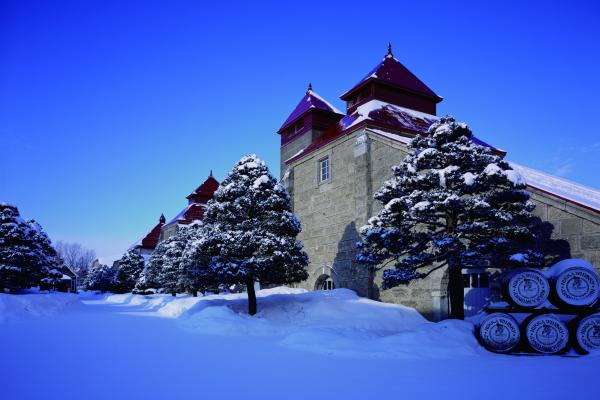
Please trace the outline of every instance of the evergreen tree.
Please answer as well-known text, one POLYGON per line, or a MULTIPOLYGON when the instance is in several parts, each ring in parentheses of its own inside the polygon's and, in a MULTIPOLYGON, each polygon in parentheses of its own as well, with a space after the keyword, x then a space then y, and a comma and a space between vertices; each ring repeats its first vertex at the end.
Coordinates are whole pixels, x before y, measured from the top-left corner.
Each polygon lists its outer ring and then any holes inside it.
POLYGON ((127 251, 119 261, 119 266, 115 277, 113 290, 118 293, 124 293, 131 292, 134 288, 144 268, 144 261, 137 249, 133 248, 127 251))
POLYGON ((56 253, 52 251, 49 239, 37 223, 24 221, 20 216, 18 210, 15 206, 5 203, 0 203, 0 292, 7 288, 14 291, 39 285, 42 279, 55 280, 58 274, 53 270, 58 268, 56 253))
POLYGON ((207 289, 216 287, 216 279, 214 274, 210 267, 210 258, 203 254, 198 254, 191 250, 195 241, 203 235, 203 224, 200 222, 195 222, 188 227, 185 232, 185 244, 181 258, 181 265, 182 273, 180 274, 178 283, 180 287, 184 288, 196 297, 198 291, 205 293, 207 289))
POLYGON ((115 278, 116 272, 113 268, 107 265, 101 264, 98 262, 92 266, 88 272, 84 285, 86 290, 98 290, 102 292, 107 292, 112 291, 115 278))
POLYGON ((190 253, 195 255, 194 259, 201 260, 210 257, 210 267, 218 282, 228 284, 246 284, 249 302, 249 314, 256 314, 256 296, 254 288, 255 281, 265 284, 286 284, 300 281, 308 278, 305 268, 309 259, 296 238, 301 229, 300 222, 291 211, 290 198, 285 189, 271 176, 265 163, 254 155, 249 155, 239 160, 215 193, 213 198, 208 204, 201 233, 191 244, 190 253))
POLYGON ((191 289, 192 293, 199 291, 204 293, 208 290, 218 290, 219 284, 215 272, 211 267, 212 256, 208 252, 204 238, 208 229, 204 223, 195 223, 190 226, 188 233, 187 243, 182 256, 182 262, 185 267, 185 274, 180 277, 181 285, 191 289))
POLYGON ((372 267, 393 261, 395 269, 386 269, 383 274, 383 287, 389 288, 427 276, 435 270, 448 265, 451 317, 463 319, 464 313, 464 297, 461 268, 473 266, 480 267, 507 268, 540 265, 541 255, 531 249, 535 240, 531 224, 534 205, 530 202, 525 181, 500 157, 492 153, 489 148, 473 143, 471 130, 464 124, 458 123, 451 117, 444 117, 431 126, 426 136, 416 136, 409 144, 409 155, 393 169, 394 177, 382 185, 375 197, 383 206, 382 210, 361 229, 362 241, 359 245, 358 260, 372 267))
POLYGON ((31 236, 33 245, 41 256, 38 259, 38 265, 36 270, 39 270, 39 282, 40 288, 53 289, 59 284, 63 274, 59 269, 60 267, 60 261, 58 255, 49 238, 39 223, 34 220, 29 220, 28 223, 31 228, 31 236))
POLYGON ((193 259, 185 255, 185 250, 200 231, 201 223, 196 222, 186 227, 180 225, 174 235, 162 241, 157 245, 136 284, 135 291, 142 293, 151 288, 155 288, 165 292, 174 294, 187 291, 196 296, 198 291, 205 291, 207 287, 211 285, 212 279, 209 274, 208 265, 209 259, 200 257, 193 259))
POLYGON ((146 281, 155 283, 156 287, 161 288, 164 292, 174 294, 183 292, 187 289, 183 284, 183 277, 186 273, 184 265, 182 261, 182 254, 187 243, 188 233, 188 228, 184 227, 178 227, 176 233, 159 243, 151 256, 148 264, 143 274, 146 281))

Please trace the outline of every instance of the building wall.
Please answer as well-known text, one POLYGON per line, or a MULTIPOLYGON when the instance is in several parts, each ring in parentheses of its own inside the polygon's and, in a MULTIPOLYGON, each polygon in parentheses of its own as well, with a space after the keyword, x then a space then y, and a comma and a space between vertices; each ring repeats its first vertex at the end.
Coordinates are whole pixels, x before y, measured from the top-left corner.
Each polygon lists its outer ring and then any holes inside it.
POLYGON ((531 198, 536 205, 534 213, 546 226, 548 237, 544 244, 547 251, 558 253, 561 258, 582 258, 593 264, 600 274, 600 213, 545 193, 530 187, 531 198))
MULTIPOLYGON (((448 304, 447 293, 447 271, 441 268, 427 278, 388 290, 381 290, 381 270, 371 277, 366 267, 355 263, 356 243, 359 239, 359 229, 382 208, 373 198, 373 194, 377 191, 383 182, 392 176, 391 168, 399 163, 407 154, 407 147, 403 144, 362 129, 334 141, 285 167, 291 171, 283 182, 291 193, 294 212, 301 218, 303 230, 299 236, 309 256, 309 278, 299 286, 313 291, 322 276, 327 275, 332 277, 336 286, 349 288, 356 291, 359 295, 392 303, 399 303, 416 308, 429 319, 438 320, 447 317, 448 304), (330 157, 331 176, 330 181, 318 184, 318 161, 325 157, 330 157)), ((593 263, 596 267, 600 266, 600 219, 598 213, 574 205, 547 194, 531 189, 533 199, 537 205, 535 213, 545 225, 548 235, 545 246, 558 250, 561 258, 583 258, 593 263)), ((282 149, 282 160, 287 159, 308 143, 294 146, 294 150, 282 149)))
POLYGON ((285 161, 289 159, 293 156, 316 140, 321 137, 324 131, 316 129, 309 129, 300 136, 290 142, 285 144, 281 147, 280 170, 280 176, 283 177, 287 168, 285 161))

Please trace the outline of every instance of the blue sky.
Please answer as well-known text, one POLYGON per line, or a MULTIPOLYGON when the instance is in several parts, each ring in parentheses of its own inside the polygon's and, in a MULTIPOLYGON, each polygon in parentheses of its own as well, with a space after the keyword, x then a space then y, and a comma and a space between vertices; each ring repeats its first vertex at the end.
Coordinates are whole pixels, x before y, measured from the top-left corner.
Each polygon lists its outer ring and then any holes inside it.
POLYGON ((437 114, 449 113, 468 123, 479 137, 508 151, 511 160, 600 189, 600 129, 595 121, 599 107, 600 7, 597 2, 520 2, 326 2, 273 2, 119 1, 3 1, 0 7, 0 200, 16 204, 25 218, 37 218, 54 240, 78 241, 94 249, 106 261, 112 261, 156 223, 161 212, 170 218, 186 205, 186 196, 205 179, 211 168, 219 180, 240 156, 255 151, 277 174, 280 144, 275 132, 301 98, 310 80, 318 93, 343 110, 339 97, 384 57, 388 40, 393 43, 395 56, 444 99, 437 114))

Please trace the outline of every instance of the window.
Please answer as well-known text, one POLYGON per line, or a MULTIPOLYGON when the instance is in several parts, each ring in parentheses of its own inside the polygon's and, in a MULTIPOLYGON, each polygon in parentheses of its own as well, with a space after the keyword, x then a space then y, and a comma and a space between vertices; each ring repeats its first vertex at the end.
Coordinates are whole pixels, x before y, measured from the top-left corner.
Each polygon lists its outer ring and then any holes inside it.
POLYGON ((331 277, 328 277, 323 283, 323 290, 331 290, 335 289, 335 285, 331 277))
POLYGON ((489 276, 487 272, 480 273, 473 272, 469 273, 463 273, 462 277, 463 279, 463 288, 489 288, 489 276))
POLYGON ((327 275, 328 274, 324 274, 319 277, 315 283, 315 290, 332 290, 336 288, 335 284, 331 276, 327 275))
POLYGON ((330 179, 330 169, 329 158, 325 158, 319 161, 319 183, 324 182, 330 179))

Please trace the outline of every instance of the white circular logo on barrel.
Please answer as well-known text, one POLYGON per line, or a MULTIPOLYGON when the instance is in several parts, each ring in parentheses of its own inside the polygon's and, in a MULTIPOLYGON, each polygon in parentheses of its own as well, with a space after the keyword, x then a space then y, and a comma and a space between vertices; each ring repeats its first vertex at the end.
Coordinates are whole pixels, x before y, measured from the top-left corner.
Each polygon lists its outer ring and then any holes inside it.
POLYGON ((519 327, 514 318, 507 314, 501 313, 494 313, 485 318, 485 319, 479 328, 479 335, 483 345, 489 350, 499 352, 507 352, 514 348, 520 341, 520 334, 519 327))
POLYGON ((528 342, 533 349, 539 352, 550 354, 557 353, 563 350, 567 345, 569 338, 569 334, 565 324, 553 315, 540 315, 533 318, 526 327, 526 335, 528 342))
POLYGON ((556 289, 558 297, 567 304, 575 306, 589 306, 596 302, 600 293, 600 281, 597 275, 592 271, 586 268, 580 267, 572 267, 559 274, 556 280, 556 289))
POLYGON ((581 320, 576 330, 576 338, 577 342, 582 349, 588 352, 596 351, 600 351, 600 313, 596 313, 581 320))
POLYGON ((548 297, 550 286, 546 278, 539 272, 531 270, 523 270, 515 273, 510 279, 508 285, 509 294, 513 302, 519 306, 526 307, 536 307, 544 303, 548 297))

